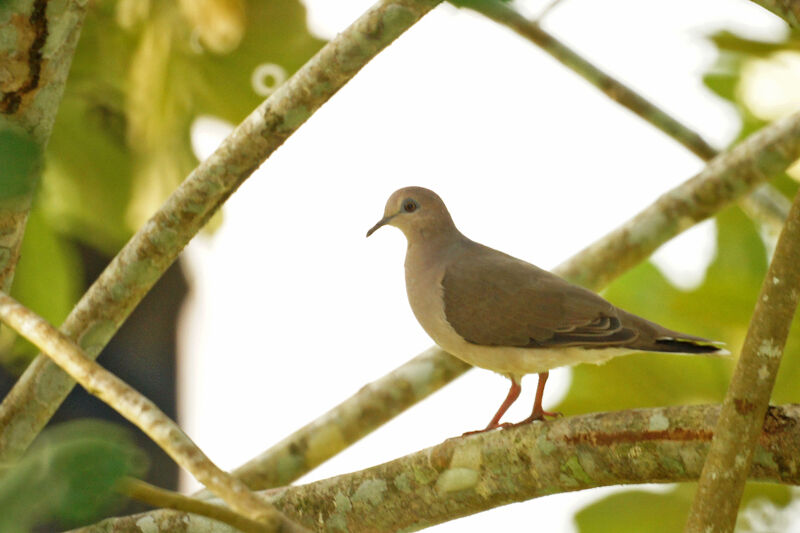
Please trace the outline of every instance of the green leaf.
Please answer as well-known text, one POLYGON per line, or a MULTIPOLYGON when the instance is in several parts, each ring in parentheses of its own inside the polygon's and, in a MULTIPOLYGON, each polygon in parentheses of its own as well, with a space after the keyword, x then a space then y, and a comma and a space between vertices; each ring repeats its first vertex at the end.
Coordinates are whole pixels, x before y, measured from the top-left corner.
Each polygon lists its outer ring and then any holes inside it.
MULTIPOLYGON (((668 493, 656 493, 637 490, 614 494, 584 508, 575 515, 575 521, 580 533, 678 533, 683 531, 696 487, 695 483, 678 484, 668 493)), ((751 483, 746 486, 742 501, 742 509, 760 499, 768 499, 777 505, 784 506, 791 501, 791 490, 786 486, 762 483, 751 483)))
POLYGON ((731 52, 752 57, 766 57, 777 52, 789 50, 800 50, 800 33, 789 34, 786 39, 779 41, 766 41, 747 38, 726 30, 721 30, 710 35, 709 39, 716 47, 719 51, 731 52))
POLYGON ((59 230, 109 254, 115 253, 192 170, 198 164, 190 145, 190 127, 198 116, 211 114, 233 122, 239 122, 265 98, 254 90, 251 78, 256 67, 267 62, 279 65, 288 77, 324 44, 309 35, 305 23, 305 8, 296 0, 217 0, 199 3, 151 2, 146 10, 138 0, 94 1, 87 15, 49 147, 43 189, 43 206, 51 220, 59 220, 59 230))
POLYGON ((33 526, 55 520, 65 527, 70 527, 98 519, 121 504, 123 500, 113 487, 124 476, 141 475, 146 468, 146 457, 133 443, 127 432, 119 426, 96 420, 82 420, 58 425, 44 432, 31 449, 18 463, 4 470, 0 476, 0 531, 7 533, 28 532, 33 526))

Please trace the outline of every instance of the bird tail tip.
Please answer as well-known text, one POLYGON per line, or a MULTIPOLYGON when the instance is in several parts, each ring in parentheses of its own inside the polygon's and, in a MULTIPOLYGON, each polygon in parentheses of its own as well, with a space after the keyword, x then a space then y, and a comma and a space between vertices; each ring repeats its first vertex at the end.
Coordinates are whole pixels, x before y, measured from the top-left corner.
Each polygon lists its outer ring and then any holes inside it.
POLYGON ((718 341, 713 341, 702 339, 695 339, 667 337, 656 339, 656 343, 665 348, 665 351, 692 355, 697 354, 715 357, 727 357, 731 356, 731 352, 725 348, 725 343, 718 341))

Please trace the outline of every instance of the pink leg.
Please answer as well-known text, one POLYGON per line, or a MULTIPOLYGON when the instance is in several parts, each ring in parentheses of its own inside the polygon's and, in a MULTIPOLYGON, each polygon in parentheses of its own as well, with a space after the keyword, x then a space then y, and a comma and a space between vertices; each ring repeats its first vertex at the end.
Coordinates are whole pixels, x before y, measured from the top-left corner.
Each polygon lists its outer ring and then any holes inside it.
POLYGON ((533 410, 530 416, 524 420, 514 425, 519 425, 529 423, 536 420, 544 420, 545 416, 554 417, 561 416, 561 413, 544 411, 542 407, 542 402, 544 389, 547 379, 549 376, 549 372, 543 372, 538 374, 538 383, 533 410))
POLYGON ((502 426, 498 423, 502 417, 518 397, 521 391, 521 385, 511 378, 512 383, 510 389, 506 398, 486 428, 482 430, 477 430, 464 433, 463 435, 470 435, 492 430, 502 426))

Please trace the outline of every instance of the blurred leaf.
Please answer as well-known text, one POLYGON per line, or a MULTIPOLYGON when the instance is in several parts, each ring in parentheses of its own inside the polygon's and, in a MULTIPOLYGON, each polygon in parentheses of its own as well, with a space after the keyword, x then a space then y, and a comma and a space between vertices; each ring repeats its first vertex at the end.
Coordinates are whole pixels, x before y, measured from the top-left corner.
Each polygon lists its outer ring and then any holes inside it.
POLYGON ((0 129, 0 185, 0 199, 11 198, 30 195, 35 187, 37 175, 37 168, 40 164, 41 150, 34 140, 25 134, 9 129, 0 129))
POLYGON ((71 527, 97 519, 122 503, 122 497, 112 488, 123 476, 140 475, 146 470, 146 457, 133 443, 126 431, 114 424, 93 420, 83 420, 58 425, 46 431, 21 461, 0 473, 0 531, 7 533, 28 532, 32 526, 55 520, 64 527, 71 527))
POLYGON ((785 39, 778 41, 765 41, 746 38, 726 30, 721 30, 709 36, 709 38, 719 51, 733 52, 754 57, 765 57, 777 52, 789 50, 800 50, 800 32, 789 33, 785 39))
MULTIPOLYGON (((684 483, 676 485, 674 489, 666 493, 657 493, 635 490, 615 494, 602 499, 584 508, 575 515, 576 526, 581 533, 678 533, 683 531, 696 488, 695 484, 684 483)), ((746 486, 742 501, 742 509, 752 503, 765 498, 780 506, 786 506, 791 500, 791 490, 788 486, 762 483, 751 483, 746 486)))
MULTIPOLYGON (((20 259, 16 269, 11 294, 18 300, 55 325, 61 324, 78 299, 83 289, 83 274, 80 259, 73 245, 54 232, 52 228, 45 220, 39 205, 35 204, 29 214, 25 236, 22 243, 20 259)), ((5 367, 18 374, 27 365, 38 350, 21 337, 16 336, 13 345, 9 348, 0 351, 0 361, 5 367)), ((11 335, 11 331, 6 329, 4 335, 11 335)))
POLYGON ((190 147, 190 127, 197 116, 211 114, 237 124, 265 98, 255 90, 251 79, 259 65, 274 64, 288 77, 324 44, 309 35, 305 23, 305 10, 298 0, 213 0, 170 2, 145 2, 138 0, 94 1, 86 19, 48 151, 48 160, 43 189, 43 205, 50 220, 59 221, 56 229, 112 255, 177 186, 198 163, 190 147))

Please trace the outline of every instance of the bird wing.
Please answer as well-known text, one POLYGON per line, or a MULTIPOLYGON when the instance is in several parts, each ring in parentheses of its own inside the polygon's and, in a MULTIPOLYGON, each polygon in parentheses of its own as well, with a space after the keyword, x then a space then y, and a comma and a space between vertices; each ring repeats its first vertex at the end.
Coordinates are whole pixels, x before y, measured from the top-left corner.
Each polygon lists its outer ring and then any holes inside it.
POLYGON ((539 347, 564 346, 607 347, 628 343, 637 337, 637 331, 623 326, 616 308, 595 293, 569 283, 547 271, 498 251, 474 243, 467 251, 454 258, 447 266, 442 282, 445 317, 458 334, 473 344, 498 346, 539 347))

